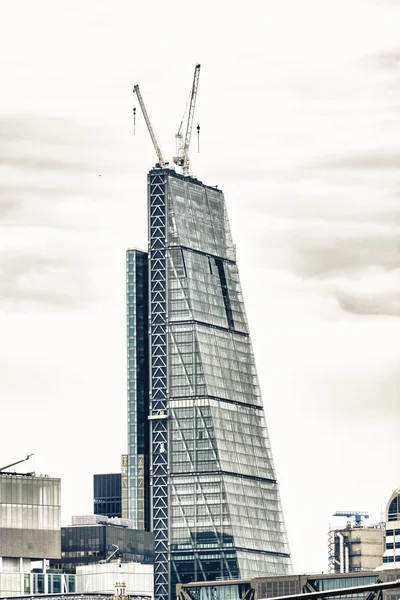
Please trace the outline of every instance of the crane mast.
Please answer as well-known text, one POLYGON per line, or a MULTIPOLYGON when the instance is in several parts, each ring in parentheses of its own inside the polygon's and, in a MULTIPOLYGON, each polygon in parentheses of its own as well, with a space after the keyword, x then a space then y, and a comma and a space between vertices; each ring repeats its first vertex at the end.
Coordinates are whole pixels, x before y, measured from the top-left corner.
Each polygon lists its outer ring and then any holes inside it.
POLYGON ((136 95, 144 117, 151 139, 157 155, 158 156, 158 160, 160 167, 165 167, 165 162, 160 148, 156 137, 149 118, 147 111, 145 107, 141 93, 138 85, 134 85, 133 91, 136 95))
POLYGON ((189 175, 189 151, 194 115, 197 95, 200 70, 200 64, 197 64, 195 69, 189 107, 186 131, 184 141, 181 130, 182 129, 183 119, 176 135, 177 147, 177 155, 173 159, 174 163, 182 168, 184 177, 189 175))

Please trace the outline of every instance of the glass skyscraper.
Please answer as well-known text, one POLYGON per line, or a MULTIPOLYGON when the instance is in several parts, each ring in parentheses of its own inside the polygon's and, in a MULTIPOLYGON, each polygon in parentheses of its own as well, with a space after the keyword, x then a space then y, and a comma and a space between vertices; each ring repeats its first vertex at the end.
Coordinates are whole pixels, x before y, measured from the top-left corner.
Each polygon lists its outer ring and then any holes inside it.
MULTIPOLYGON (((148 271, 148 295, 142 304, 148 306, 148 361, 152 526, 155 537, 155 599, 164 600, 175 595, 175 583, 180 582, 287 574, 292 570, 284 522, 241 290, 236 260, 223 193, 196 180, 178 175, 172 169, 157 169, 150 171, 148 179, 149 234, 148 271)), ((138 391, 139 371, 131 376, 138 391)), ((132 479, 129 485, 130 492, 135 488, 133 459, 132 479)), ((139 290, 131 290, 138 304, 139 290)))
MULTIPOLYGON (((124 465, 123 484, 127 478, 127 513, 123 507, 123 517, 132 519, 136 529, 150 530, 150 491, 149 420, 149 371, 148 326, 148 253, 133 249, 128 249, 126 256, 127 316, 127 356, 128 378, 128 446, 127 462, 123 460, 124 465)), ((125 490, 122 488, 123 504, 125 504, 125 490)))

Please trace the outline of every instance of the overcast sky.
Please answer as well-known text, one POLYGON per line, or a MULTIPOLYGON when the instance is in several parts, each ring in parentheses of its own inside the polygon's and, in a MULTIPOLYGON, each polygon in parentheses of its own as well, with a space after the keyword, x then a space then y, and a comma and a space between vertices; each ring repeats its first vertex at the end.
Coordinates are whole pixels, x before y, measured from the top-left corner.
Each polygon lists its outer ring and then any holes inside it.
POLYGON ((198 179, 224 189, 233 233, 294 564, 295 571, 327 571, 327 534, 335 509, 367 510, 377 522, 392 490, 400 485, 399 453, 400 391, 400 44, 399 40, 400 2, 395 0, 249 0, 235 3, 224 0, 180 3, 89 0, 30 1, 4 0, 0 9, 0 332, 0 384, 1 414, 0 467, 34 451, 29 468, 63 478, 63 524, 70 523, 71 515, 92 513, 92 473, 119 471, 121 453, 126 452, 125 317, 125 248, 147 248, 146 173, 156 159, 139 107, 134 137, 132 85, 139 83, 166 158, 172 158, 176 133, 189 93, 196 61, 202 64, 195 121, 201 125, 201 153, 192 143, 192 168, 198 179))

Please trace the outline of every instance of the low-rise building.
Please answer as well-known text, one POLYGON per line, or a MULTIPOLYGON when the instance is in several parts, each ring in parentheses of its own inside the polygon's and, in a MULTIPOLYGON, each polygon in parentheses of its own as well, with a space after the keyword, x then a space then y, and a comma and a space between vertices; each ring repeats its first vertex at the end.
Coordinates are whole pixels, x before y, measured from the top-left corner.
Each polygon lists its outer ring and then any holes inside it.
MULTIPOLYGON (((367 586, 382 582, 392 582, 400 579, 400 568, 383 571, 372 571, 344 574, 306 574, 283 576, 257 577, 249 579, 218 581, 204 581, 177 585, 177 600, 258 600, 283 596, 321 592, 321 598, 325 597, 324 592, 358 586, 367 586)), ((383 591, 382 600, 400 600, 400 588, 393 590, 383 591)), ((361 600, 365 598, 371 600, 373 596, 369 593, 365 592, 355 595, 341 596, 339 600, 361 600)))
MULTIPOLYGON (((36 476, 32 473, 22 474, 0 472, 0 596, 10 596, 34 593, 32 587, 34 578, 31 574, 37 561, 41 561, 41 572, 45 575, 48 564, 48 559, 59 559, 61 554, 60 505, 60 493, 61 483, 59 478, 53 478, 45 476, 36 476)), ((44 577, 44 588, 47 593, 48 578, 44 577)))
POLYGON ((153 565, 147 564, 110 562, 108 563, 80 566, 76 568, 76 592, 85 594, 94 593, 113 593, 115 590, 116 583, 123 583, 126 596, 153 596, 153 565))
POLYGON ((379 525, 370 527, 354 526, 349 522, 345 528, 330 530, 329 559, 329 564, 330 572, 335 573, 350 573, 373 570, 382 564, 383 539, 384 541, 383 528, 379 525))
POLYGON ((90 515, 86 516, 73 517, 71 526, 61 527, 61 559, 50 561, 53 568, 74 570, 78 566, 93 564, 104 561, 108 561, 112 558, 119 559, 123 562, 135 562, 145 564, 153 564, 154 558, 154 540, 153 533, 133 528, 133 522, 127 519, 111 518, 101 515, 90 515))

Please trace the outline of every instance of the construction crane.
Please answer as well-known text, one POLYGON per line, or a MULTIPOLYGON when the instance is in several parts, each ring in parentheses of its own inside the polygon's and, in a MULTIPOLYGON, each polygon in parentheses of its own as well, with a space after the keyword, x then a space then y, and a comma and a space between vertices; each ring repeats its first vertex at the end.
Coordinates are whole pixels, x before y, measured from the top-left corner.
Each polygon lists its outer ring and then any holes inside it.
POLYGON ((0 472, 1 472, 9 468, 17 465, 28 460, 29 460, 30 457, 34 455, 33 453, 27 455, 26 458, 20 460, 13 463, 7 465, 1 468, 0 467, 0 472))
POLYGON ((365 519, 369 518, 369 514, 368 512, 356 511, 337 511, 332 515, 335 516, 340 516, 347 517, 347 518, 354 517, 355 518, 355 522, 354 526, 357 527, 362 527, 362 521, 365 517, 365 519))
MULTIPOLYGON (((191 92, 185 137, 183 139, 182 129, 184 118, 183 116, 178 132, 176 136, 177 155, 172 159, 177 166, 182 167, 183 175, 188 177, 189 173, 189 151, 192 128, 197 95, 200 70, 200 64, 197 64, 195 69, 192 88, 191 92)), ((199 127, 198 127, 198 134, 200 129, 199 127)))
MULTIPOLYGON (((162 167, 166 165, 159 145, 154 131, 151 124, 139 87, 139 85, 135 85, 133 89, 133 93, 136 93, 137 98, 143 114, 149 133, 158 158, 157 166, 162 167)), ((135 109, 134 112, 135 115, 135 109)))

